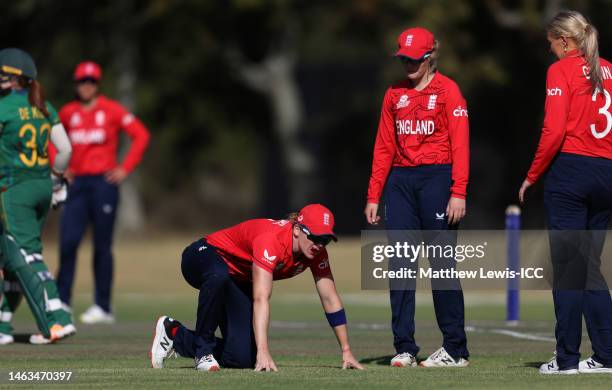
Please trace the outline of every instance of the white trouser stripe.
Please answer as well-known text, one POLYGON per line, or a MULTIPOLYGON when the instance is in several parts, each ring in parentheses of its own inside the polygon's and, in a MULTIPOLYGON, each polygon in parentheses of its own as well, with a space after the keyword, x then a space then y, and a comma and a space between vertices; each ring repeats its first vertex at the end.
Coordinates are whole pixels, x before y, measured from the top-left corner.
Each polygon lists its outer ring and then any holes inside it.
POLYGON ((49 311, 54 311, 62 309, 62 304, 60 299, 56 298, 54 299, 50 299, 46 300, 46 310, 49 311))
POLYGON ((23 250, 21 250, 22 253, 28 264, 35 262, 41 262, 44 260, 43 259, 42 255, 37 253, 29 254, 29 255, 23 250))
POLYGON ((53 275, 48 271, 42 271, 37 273, 41 281, 45 282, 50 280, 54 280, 53 277, 53 275))

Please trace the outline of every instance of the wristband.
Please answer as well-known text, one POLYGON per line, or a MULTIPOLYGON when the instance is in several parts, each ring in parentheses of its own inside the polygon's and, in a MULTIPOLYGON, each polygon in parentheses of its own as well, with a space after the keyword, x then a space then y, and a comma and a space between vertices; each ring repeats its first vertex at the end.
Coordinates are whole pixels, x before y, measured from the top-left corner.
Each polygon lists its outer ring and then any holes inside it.
POLYGON ((338 311, 333 313, 325 313, 325 315, 328 321, 329 325, 333 328, 337 326, 344 325, 347 323, 346 315, 344 309, 342 309, 338 311))

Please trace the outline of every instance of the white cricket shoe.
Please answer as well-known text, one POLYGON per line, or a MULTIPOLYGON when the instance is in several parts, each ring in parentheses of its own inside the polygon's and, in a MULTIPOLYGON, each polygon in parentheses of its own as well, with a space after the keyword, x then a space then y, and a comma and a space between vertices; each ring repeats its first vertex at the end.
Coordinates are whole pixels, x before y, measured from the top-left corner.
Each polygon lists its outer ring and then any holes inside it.
POLYGON ((76 334, 76 327, 72 324, 68 324, 54 333, 55 338, 49 339, 39 333, 30 336, 30 344, 41 345, 50 344, 56 341, 62 340, 66 338, 76 334))
POLYGON ((168 333, 170 329, 180 325, 181 324, 170 317, 166 316, 160 316, 157 321, 152 344, 149 355, 151 360, 152 367, 155 368, 160 369, 164 367, 164 360, 172 357, 176 358, 178 357, 173 347, 173 340, 169 333, 168 333))
POLYGON ((206 371, 213 372, 220 371, 220 367, 218 363, 212 354, 208 354, 198 359, 197 357, 195 360, 195 369, 199 371, 206 371))
POLYGON ((10 344, 14 342, 14 337, 12 336, 13 335, 0 333, 0 345, 6 345, 10 344))
POLYGON ((425 360, 419 363, 419 367, 428 367, 426 368, 435 367, 466 367, 469 365, 469 361, 467 359, 460 357, 462 358, 455 359, 448 354, 444 347, 442 347, 433 353, 425 360))
POLYGON ((588 374, 593 373, 612 373, 612 368, 603 367, 605 366, 598 362, 591 357, 587 359, 579 362, 579 367, 578 369, 580 373, 584 373, 588 374))
POLYGON ((115 318, 113 314, 105 311, 98 305, 91 305, 85 312, 81 314, 79 318, 82 323, 87 324, 115 324, 115 318))
POLYGON ((393 367, 401 367, 399 368, 408 367, 415 367, 417 366, 417 362, 416 357, 407 352, 399 354, 398 354, 393 357, 390 364, 393 367))
POLYGON ((580 373, 578 369, 570 369, 560 370, 557 363, 556 356, 556 351, 552 358, 548 362, 541 365, 539 369, 540 374, 549 375, 553 374, 556 375, 572 375, 580 373))
POLYGON ((41 345, 50 344, 57 341, 64 339, 75 334, 76 334, 76 328, 73 324, 69 324, 62 327, 58 325, 54 325, 52 328, 52 335, 50 339, 46 338, 41 334, 32 334, 29 339, 29 343, 36 345, 41 345))
POLYGON ((63 338, 71 336, 76 334, 77 332, 76 328, 74 324, 71 323, 66 325, 63 328, 63 338))

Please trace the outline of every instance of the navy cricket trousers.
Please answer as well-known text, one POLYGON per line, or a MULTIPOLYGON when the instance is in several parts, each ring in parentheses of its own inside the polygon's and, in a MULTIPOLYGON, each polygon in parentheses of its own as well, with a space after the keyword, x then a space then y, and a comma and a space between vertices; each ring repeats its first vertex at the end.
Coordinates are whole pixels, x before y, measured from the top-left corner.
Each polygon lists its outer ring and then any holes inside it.
POLYGON ((584 317, 594 353, 592 358, 608 367, 612 367, 612 302, 607 284, 600 271, 601 256, 606 232, 612 212, 612 160, 583 156, 561 152, 552 164, 545 181, 545 191, 544 196, 548 222, 554 280, 553 295, 556 319, 557 361, 561 369, 576 368, 579 362, 582 331, 582 315, 584 317))
MULTIPOLYGON (((394 167, 391 171, 385 187, 385 218, 390 242, 407 241, 415 245, 423 242, 427 245, 455 245, 457 237, 456 227, 449 227, 445 213, 451 193, 451 164, 411 167, 394 167)), ((453 358, 468 358, 467 341, 464 326, 464 299, 459 280, 432 281, 432 293, 437 322, 443 336, 443 346, 453 358)), ((392 313, 392 327, 395 348, 398 354, 407 352, 416 357, 419 350, 414 338, 415 330, 415 287, 408 285, 397 286, 392 282, 390 286, 390 297, 392 313)), ((445 269, 454 268, 456 263, 454 258, 429 258, 431 269, 445 269)), ((389 269, 395 269, 406 265, 406 261, 402 259, 401 262, 390 260, 389 269)))
POLYGON ((197 240, 183 251, 181 268, 184 278, 193 287, 199 291, 196 326, 194 331, 180 325, 174 339, 174 348, 180 356, 198 358, 212 353, 221 366, 233 368, 253 368, 256 361, 256 346, 252 324, 253 308, 252 283, 234 280, 229 274, 228 266, 218 254, 215 248, 204 240, 197 240), (222 338, 215 337, 216 328, 220 328, 222 338))
POLYGON ((112 248, 114 226, 119 198, 119 191, 117 186, 106 181, 103 175, 77 176, 74 181, 69 187, 67 200, 64 206, 60 224, 60 267, 58 272, 57 281, 61 301, 70 305, 73 285, 76 268, 76 257, 78 248, 89 222, 93 224, 93 266, 95 286, 94 300, 97 305, 107 312, 111 312, 111 292, 113 276, 113 261, 112 248))

